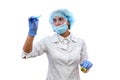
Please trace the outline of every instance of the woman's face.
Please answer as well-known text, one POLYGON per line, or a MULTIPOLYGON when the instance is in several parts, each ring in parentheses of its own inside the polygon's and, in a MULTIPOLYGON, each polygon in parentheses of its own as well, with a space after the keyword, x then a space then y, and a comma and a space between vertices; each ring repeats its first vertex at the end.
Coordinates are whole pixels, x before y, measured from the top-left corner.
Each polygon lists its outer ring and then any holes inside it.
POLYGON ((57 26, 64 24, 64 23, 68 21, 63 17, 57 16, 54 18, 53 17, 53 21, 52 25, 57 26))

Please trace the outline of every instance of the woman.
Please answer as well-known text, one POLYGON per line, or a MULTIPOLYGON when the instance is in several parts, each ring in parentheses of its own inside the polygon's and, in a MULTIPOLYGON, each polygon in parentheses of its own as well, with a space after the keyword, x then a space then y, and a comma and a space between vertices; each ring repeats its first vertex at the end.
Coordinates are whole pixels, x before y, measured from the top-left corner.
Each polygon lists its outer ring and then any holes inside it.
POLYGON ((93 64, 89 61, 87 56, 86 45, 84 41, 84 40, 81 39, 76 37, 69 31, 73 23, 73 17, 71 13, 68 10, 64 9, 59 9, 54 11, 53 11, 50 16, 50 18, 49 20, 55 34, 52 36, 48 36, 44 38, 37 42, 33 45, 33 41, 35 36, 37 32, 38 24, 38 18, 36 17, 30 17, 29 20, 29 30, 27 38, 23 47, 23 58, 29 58, 39 56, 43 54, 44 53, 46 53, 48 58, 49 64, 48 72, 46 80, 80 80, 79 71, 79 63, 81 67, 84 67, 85 71, 82 72, 88 72, 90 68, 91 68, 93 64))

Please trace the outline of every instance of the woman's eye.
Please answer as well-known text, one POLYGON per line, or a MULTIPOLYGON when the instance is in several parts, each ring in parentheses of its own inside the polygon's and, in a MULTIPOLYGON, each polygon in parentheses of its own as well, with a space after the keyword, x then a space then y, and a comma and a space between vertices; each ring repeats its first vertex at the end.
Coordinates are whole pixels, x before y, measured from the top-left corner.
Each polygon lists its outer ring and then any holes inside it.
POLYGON ((53 22, 56 22, 58 20, 54 19, 53 18, 53 22))
POLYGON ((59 21, 62 21, 63 19, 64 18, 59 18, 59 21))

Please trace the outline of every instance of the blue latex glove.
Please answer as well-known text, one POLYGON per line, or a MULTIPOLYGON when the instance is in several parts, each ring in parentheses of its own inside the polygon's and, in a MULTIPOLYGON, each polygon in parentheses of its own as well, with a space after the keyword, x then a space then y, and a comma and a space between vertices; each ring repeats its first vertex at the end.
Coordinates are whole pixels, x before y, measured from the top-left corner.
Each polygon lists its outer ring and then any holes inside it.
POLYGON ((86 69, 90 69, 93 65, 89 60, 85 60, 79 65, 82 67, 86 69))
POLYGON ((38 17, 34 17, 32 16, 28 19, 29 23, 29 30, 28 35, 33 36, 35 36, 37 33, 38 25, 39 19, 38 21, 39 15, 38 17))

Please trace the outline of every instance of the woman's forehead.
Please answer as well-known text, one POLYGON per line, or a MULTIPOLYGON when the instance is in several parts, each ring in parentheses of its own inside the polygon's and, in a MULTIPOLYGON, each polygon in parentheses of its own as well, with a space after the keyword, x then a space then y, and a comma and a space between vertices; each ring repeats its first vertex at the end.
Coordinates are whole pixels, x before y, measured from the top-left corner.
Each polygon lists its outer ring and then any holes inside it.
POLYGON ((52 19, 56 19, 61 18, 66 19, 64 17, 60 16, 56 16, 52 19))

